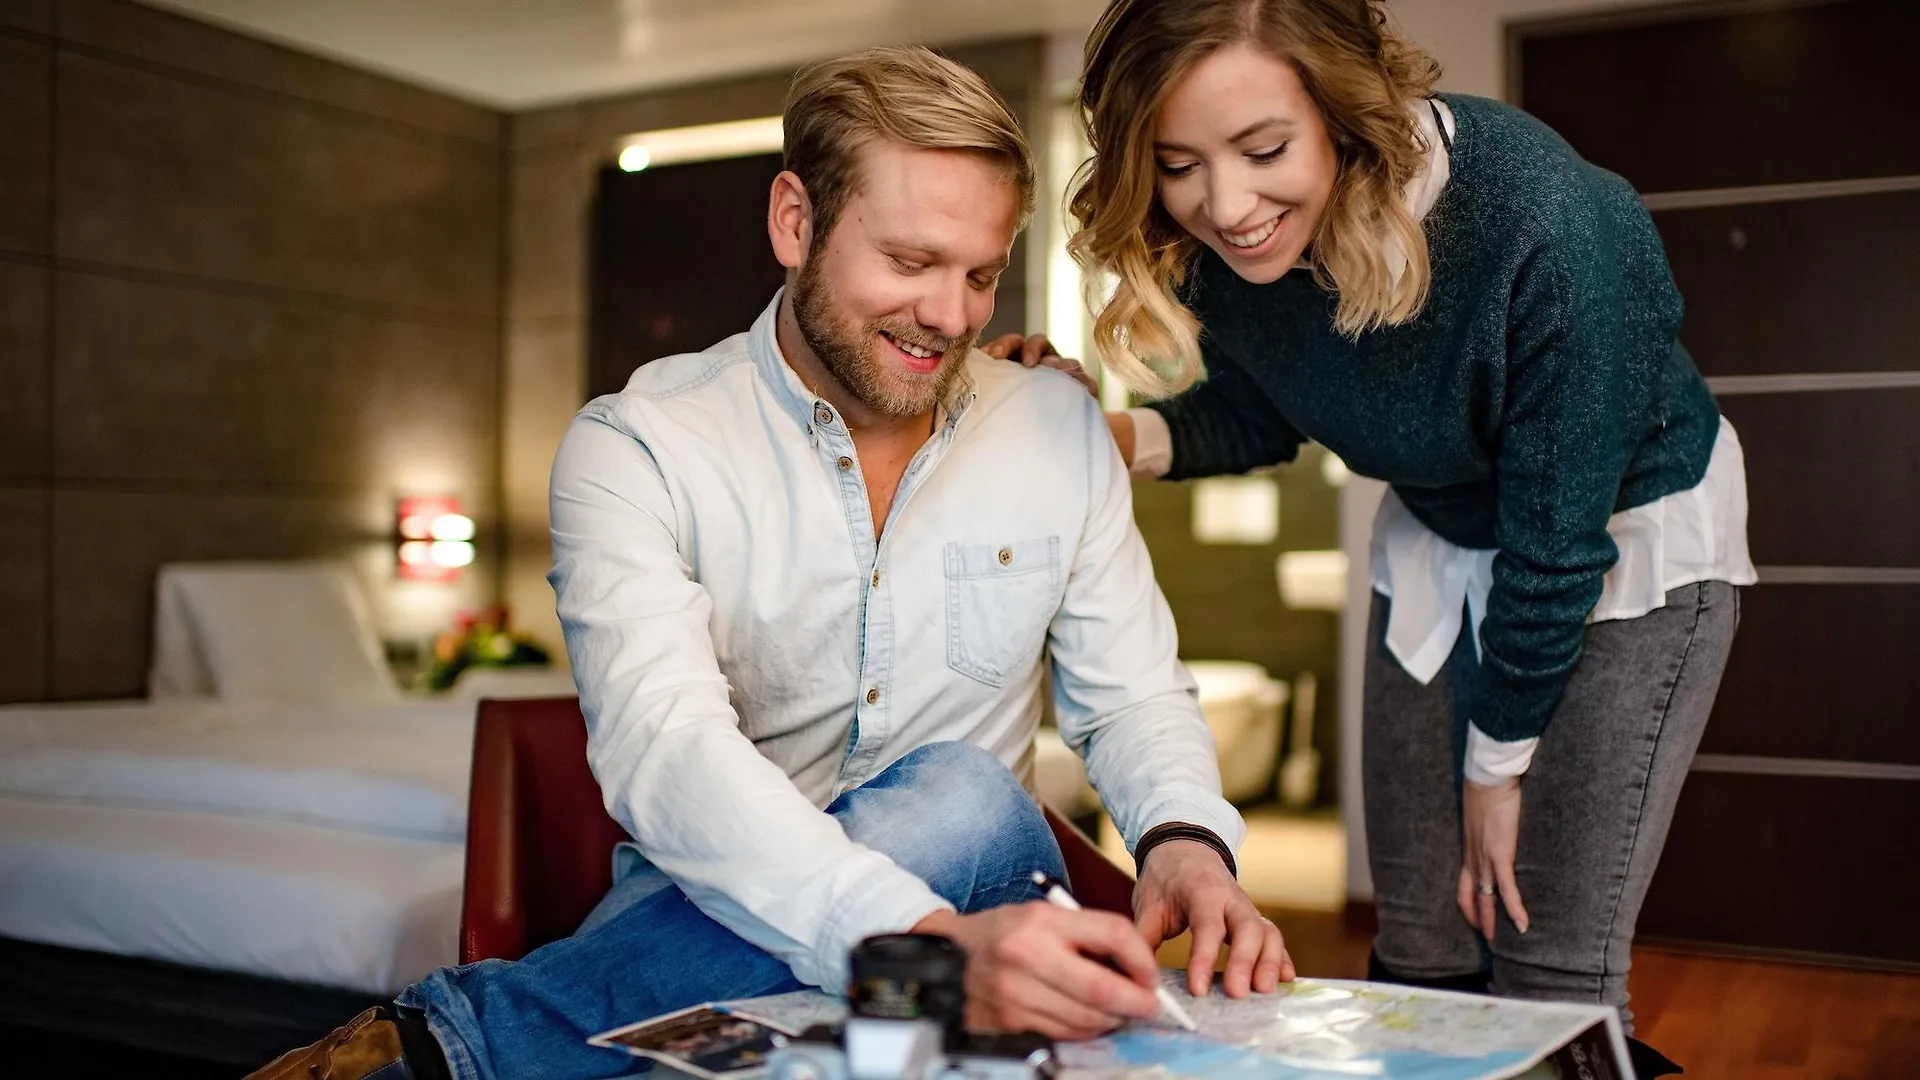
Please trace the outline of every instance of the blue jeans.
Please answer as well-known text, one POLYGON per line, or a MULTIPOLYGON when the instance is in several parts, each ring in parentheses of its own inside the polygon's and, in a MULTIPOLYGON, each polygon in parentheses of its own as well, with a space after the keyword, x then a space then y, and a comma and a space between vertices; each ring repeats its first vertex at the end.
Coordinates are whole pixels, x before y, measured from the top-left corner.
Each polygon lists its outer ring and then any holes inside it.
MULTIPOLYGON (((487 960, 437 971, 400 994, 397 1005, 422 1010, 456 1080, 616 1077, 636 1072, 643 1063, 621 1052, 588 1046, 587 1036, 693 1004, 791 991, 802 988, 786 964, 710 919, 658 870, 642 863, 613 887, 575 935, 533 951, 519 961, 487 960)), ((826 808, 851 839, 888 856, 964 913, 1036 899, 1032 871, 1064 876, 1063 857, 1039 808, 996 757, 966 743, 935 743, 917 749, 826 808)))

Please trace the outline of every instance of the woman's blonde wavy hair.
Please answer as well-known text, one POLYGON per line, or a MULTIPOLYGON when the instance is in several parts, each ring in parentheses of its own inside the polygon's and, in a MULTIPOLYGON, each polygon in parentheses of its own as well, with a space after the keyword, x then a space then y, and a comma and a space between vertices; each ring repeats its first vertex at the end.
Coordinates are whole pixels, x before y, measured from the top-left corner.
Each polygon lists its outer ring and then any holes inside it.
POLYGON ((1189 387, 1200 374, 1199 324, 1179 295, 1201 245, 1165 211, 1158 198, 1154 132, 1158 111, 1171 87, 1205 57, 1223 46, 1251 41, 1293 66, 1320 112, 1336 152, 1337 171, 1328 203, 1308 250, 1317 283, 1337 293, 1336 328, 1349 335, 1404 322, 1420 312, 1427 295, 1431 272, 1424 233, 1404 205, 1402 190, 1423 166, 1426 149, 1412 115, 1440 75, 1435 60, 1391 31, 1382 0, 1113 0, 1087 41, 1079 106, 1094 156, 1081 168, 1069 206, 1078 226, 1068 248, 1084 269, 1114 274, 1117 288, 1095 320, 1095 344, 1109 370, 1126 385, 1147 396, 1167 396, 1189 387), (1408 261, 1396 277, 1379 240, 1384 235, 1398 240, 1408 261))

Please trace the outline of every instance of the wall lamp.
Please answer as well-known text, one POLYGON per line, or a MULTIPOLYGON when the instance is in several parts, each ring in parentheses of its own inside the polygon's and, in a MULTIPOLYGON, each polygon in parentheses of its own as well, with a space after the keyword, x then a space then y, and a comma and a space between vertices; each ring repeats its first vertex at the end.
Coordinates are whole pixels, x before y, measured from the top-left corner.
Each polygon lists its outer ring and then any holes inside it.
POLYGON ((473 562, 475 555, 473 540, 476 530, 473 520, 462 513, 459 500, 451 497, 412 497, 399 498, 396 513, 398 538, 397 575, 401 580, 441 583, 458 581, 461 569, 473 562))

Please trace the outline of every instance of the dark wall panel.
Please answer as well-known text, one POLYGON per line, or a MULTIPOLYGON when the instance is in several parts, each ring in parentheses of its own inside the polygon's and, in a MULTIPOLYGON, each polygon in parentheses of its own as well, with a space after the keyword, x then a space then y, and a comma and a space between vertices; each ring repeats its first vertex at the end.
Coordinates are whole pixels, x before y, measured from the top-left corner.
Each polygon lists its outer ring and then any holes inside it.
POLYGON ((345 556, 359 569, 383 637, 413 643, 495 596, 500 469, 502 116, 492 110, 125 0, 0 0, 0 701, 140 695, 146 682, 154 573, 163 562, 189 559, 345 556), (396 583, 392 569, 394 498, 411 494, 452 494, 479 523, 476 564, 454 586, 396 583))
POLYGON ((52 12, 53 0, 0 0, 0 26, 12 27, 42 33, 50 33, 52 26, 52 12))
POLYGON ((506 167, 509 209, 506 222, 506 246, 511 255, 506 266, 504 300, 509 320, 523 325, 536 320, 570 320, 587 307, 588 260, 585 256, 591 195, 596 179, 576 148, 568 144, 558 149, 517 153, 506 167))
POLYGON ((1518 101, 1560 133, 1589 160, 1623 175, 1643 193, 1920 173, 1920 82, 1911 55, 1920 38, 1920 5, 1907 0, 1850 0, 1844 3, 1802 5, 1729 17, 1704 17, 1525 40, 1518 101))
POLYGON ((56 474, 67 478, 363 485, 425 475, 460 476, 494 457, 497 444, 498 367, 475 362, 498 354, 496 332, 484 323, 408 319, 266 291, 231 292, 64 272, 58 277, 56 474))
POLYGON ((1920 567, 1920 387, 1916 389, 1724 396, 1719 406, 1740 433, 1745 450, 1750 503, 1750 547, 1757 565, 1920 567))
POLYGON ((48 564, 48 492, 40 489, 0 488, 0 702, 38 699, 47 696, 46 638, 43 629, 47 614, 48 564))
POLYGON ((52 49, 43 43, 0 34, 0 249, 45 254, 48 249, 49 173, 51 154, 52 49))
POLYGON ((1770 585, 1763 583, 1743 592, 1741 620, 1701 753, 1920 764, 1920 585, 1770 585))
MULTIPOLYGON (((1654 215, 1687 310, 1680 337, 1706 375, 1728 375, 1920 370, 1920 190, 1893 193, 1659 212, 1654 215)), ((1914 138, 1920 142, 1919 117, 1914 138)))
POLYGON ((44 476, 48 461, 48 356, 47 321, 49 272, 43 267, 0 261, 0 477, 44 476))
POLYGON ((64 258, 294 289, 363 301, 479 315, 496 312, 499 276, 499 177, 497 152, 489 147, 414 134, 351 117, 171 78, 73 53, 62 53, 59 64, 58 255, 64 258))
POLYGON ((1912 858, 1911 833, 1920 822, 1920 782, 1697 773, 1689 778, 1638 925, 1639 934, 1920 963, 1920 864, 1912 858))
POLYGON ((60 0, 59 35, 88 48, 172 69, 176 73, 204 76, 236 88, 258 89, 285 99, 306 101, 380 120, 385 124, 455 137, 492 146, 502 139, 503 118, 492 110, 442 94, 127 0, 60 0))

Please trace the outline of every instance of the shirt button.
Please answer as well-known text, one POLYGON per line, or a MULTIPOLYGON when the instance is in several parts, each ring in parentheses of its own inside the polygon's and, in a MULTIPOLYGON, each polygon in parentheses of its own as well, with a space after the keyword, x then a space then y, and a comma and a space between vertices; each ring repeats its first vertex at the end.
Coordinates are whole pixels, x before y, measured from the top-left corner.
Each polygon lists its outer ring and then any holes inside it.
POLYGON ((880 573, 876 569, 871 576, 871 585, 874 587, 878 587, 880 583, 880 573))
POLYGON ((998 560, 1003 565, 1010 565, 1013 559, 1013 555, 1010 549, 1004 547, 998 551, 998 560))
POLYGON ((850 456, 840 456, 837 462, 838 468, 844 471, 852 469, 853 461, 850 456))
POLYGON ((822 425, 830 425, 833 421, 833 414, 830 409, 823 405, 817 408, 815 415, 816 422, 822 425))
POLYGON ((877 703, 880 695, 879 690, 877 688, 870 688, 865 696, 866 702, 871 705, 877 703))

